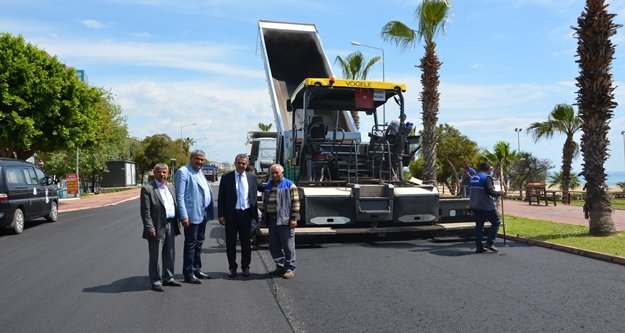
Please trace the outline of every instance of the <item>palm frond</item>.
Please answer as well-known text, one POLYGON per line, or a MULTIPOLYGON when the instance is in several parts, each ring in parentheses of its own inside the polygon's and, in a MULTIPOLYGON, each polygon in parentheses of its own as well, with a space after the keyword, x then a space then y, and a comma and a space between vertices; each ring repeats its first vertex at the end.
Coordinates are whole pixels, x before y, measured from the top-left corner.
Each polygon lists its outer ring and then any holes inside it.
POLYGON ((417 42, 417 35, 416 31, 412 29, 404 23, 397 21, 391 21, 386 24, 383 28, 381 34, 383 40, 388 41, 394 43, 403 50, 408 49, 414 48, 417 42))
POLYGON ((372 66, 378 62, 381 58, 380 56, 375 56, 369 60, 363 69, 362 69, 360 77, 364 80, 367 78, 369 70, 370 70, 372 66))
POLYGON ((418 37, 420 39, 424 39, 426 44, 433 44, 434 36, 439 32, 444 33, 446 21, 451 10, 450 2, 446 0, 424 0, 417 8, 415 12, 415 17, 417 17, 419 22, 418 37))

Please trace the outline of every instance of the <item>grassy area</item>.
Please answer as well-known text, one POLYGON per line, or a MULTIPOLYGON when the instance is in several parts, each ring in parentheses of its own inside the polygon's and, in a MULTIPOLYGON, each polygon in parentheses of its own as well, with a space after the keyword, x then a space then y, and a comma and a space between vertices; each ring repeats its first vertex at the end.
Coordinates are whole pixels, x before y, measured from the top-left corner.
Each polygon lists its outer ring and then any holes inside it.
MULTIPOLYGON (((612 236, 606 237, 595 237, 588 235, 588 226, 581 226, 515 217, 505 215, 506 233, 508 235, 538 240, 568 246, 574 247, 590 251, 625 257, 625 232, 620 232, 612 236)), ((501 234, 503 229, 499 229, 501 234)))
MULTIPOLYGON (((625 199, 612 199, 611 204, 612 202, 612 206, 614 209, 625 210, 625 199)), ((571 205, 577 206, 581 206, 580 207, 584 205, 584 200, 572 200, 571 203, 571 205)))
POLYGON ((100 192, 98 193, 104 194, 108 193, 112 193, 124 191, 134 189, 142 187, 140 186, 127 186, 125 187, 116 187, 104 188, 100 188, 100 192))

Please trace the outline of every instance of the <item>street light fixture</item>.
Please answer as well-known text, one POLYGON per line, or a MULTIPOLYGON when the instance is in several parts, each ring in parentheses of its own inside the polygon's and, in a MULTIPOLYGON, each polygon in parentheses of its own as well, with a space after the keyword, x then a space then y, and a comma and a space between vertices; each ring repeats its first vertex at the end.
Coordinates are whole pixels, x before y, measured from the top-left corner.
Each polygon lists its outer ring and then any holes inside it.
POLYGON ((184 151, 183 135, 183 131, 182 131, 184 127, 187 127, 196 125, 196 123, 190 123, 192 124, 188 124, 180 126, 180 136, 181 144, 184 151))
POLYGON ((201 140, 204 140, 209 138, 207 137, 201 137, 203 138, 199 138, 195 139, 195 147, 197 150, 198 146, 198 142, 201 140))
POLYGON ((520 151, 520 132, 524 131, 523 130, 523 128, 516 128, 514 129, 517 134, 517 153, 521 152, 520 151))
MULTIPOLYGON (((382 55, 382 81, 385 82, 385 64, 384 49, 382 48, 377 47, 364 44, 361 43, 357 41, 352 41, 351 44, 355 46, 359 46, 366 47, 374 49, 381 51, 382 55)), ((385 104, 383 104, 383 124, 386 124, 385 117, 385 104)))

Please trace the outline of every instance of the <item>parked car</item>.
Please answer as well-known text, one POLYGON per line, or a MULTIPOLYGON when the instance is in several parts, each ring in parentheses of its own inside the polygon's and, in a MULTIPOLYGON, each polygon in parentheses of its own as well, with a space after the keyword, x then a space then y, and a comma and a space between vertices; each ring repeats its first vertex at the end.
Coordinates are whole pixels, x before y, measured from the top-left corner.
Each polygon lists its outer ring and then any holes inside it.
POLYGON ((56 221, 58 217, 58 199, 56 186, 51 178, 47 176, 43 170, 31 163, 24 161, 6 158, 0 158, 0 227, 8 229, 17 234, 22 233, 26 222, 33 219, 43 217, 50 222, 56 221))

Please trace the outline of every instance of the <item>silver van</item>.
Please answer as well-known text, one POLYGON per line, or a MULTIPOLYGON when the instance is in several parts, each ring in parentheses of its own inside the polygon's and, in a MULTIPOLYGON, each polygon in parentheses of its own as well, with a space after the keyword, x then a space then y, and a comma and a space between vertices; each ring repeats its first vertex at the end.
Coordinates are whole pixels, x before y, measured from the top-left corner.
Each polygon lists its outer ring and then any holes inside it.
POLYGON ((43 170, 33 164, 19 160, 4 158, 0 158, 0 227, 6 228, 17 234, 22 233, 24 229, 25 222, 37 218, 44 217, 47 221, 52 222, 56 221, 58 217, 58 199, 56 186, 51 178, 47 176, 43 170))

